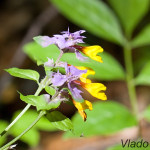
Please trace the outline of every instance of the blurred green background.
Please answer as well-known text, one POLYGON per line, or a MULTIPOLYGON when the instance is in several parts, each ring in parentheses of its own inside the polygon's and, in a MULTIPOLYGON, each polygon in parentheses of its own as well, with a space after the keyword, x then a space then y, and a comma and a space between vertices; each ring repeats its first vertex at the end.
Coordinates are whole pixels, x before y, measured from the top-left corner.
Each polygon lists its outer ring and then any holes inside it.
MULTIPOLYGON (((78 62, 73 54, 65 54, 62 59, 74 65, 82 65, 90 67, 96 71, 96 75, 92 78, 94 82, 103 82, 107 87, 106 94, 109 100, 105 102, 100 102, 91 97, 90 100, 95 103, 93 111, 87 112, 88 118, 85 124, 78 114, 74 114, 76 110, 73 106, 64 103, 58 108, 61 112, 73 120, 75 130, 73 135, 69 131, 64 134, 53 127, 43 118, 33 129, 18 142, 17 149, 49 150, 58 149, 85 149, 89 148, 95 150, 97 149, 104 150, 113 145, 121 143, 121 139, 138 139, 138 124, 140 124, 141 138, 150 142, 150 127, 148 122, 150 119, 150 110, 148 106, 150 102, 150 58, 150 6, 150 0, 48 0, 38 1, 32 0, 22 0, 20 1, 0 0, 0 17, 1 21, 0 30, 1 33, 0 38, 0 71, 0 130, 3 130, 16 114, 18 110, 24 108, 25 104, 19 100, 19 96, 15 90, 21 91, 24 95, 33 94, 38 86, 33 82, 12 77, 3 71, 3 69, 13 67, 24 68, 28 68, 36 70, 44 77, 44 69, 40 66, 36 66, 36 61, 46 61, 47 56, 55 59, 59 54, 57 48, 52 45, 47 48, 43 48, 32 41, 33 37, 39 35, 47 35, 51 36, 65 30, 69 27, 71 32, 82 29, 86 30, 85 37, 86 35, 85 43, 89 45, 101 45, 104 49, 104 53, 100 54, 104 62, 103 64, 93 61, 89 63, 78 62), (123 49, 128 48, 129 46, 132 58, 134 74, 133 83, 136 87, 136 93, 137 97, 140 123, 132 113, 126 81, 127 66, 125 65, 123 49), (63 137, 68 138, 64 141, 63 137), (71 137, 79 137, 74 139, 71 137)), ((0 144, 3 143, 17 135, 32 122, 37 115, 34 108, 26 114, 23 119, 14 126, 6 138, 1 139, 0 144)), ((86 93, 83 95, 89 99, 89 95, 86 93)))

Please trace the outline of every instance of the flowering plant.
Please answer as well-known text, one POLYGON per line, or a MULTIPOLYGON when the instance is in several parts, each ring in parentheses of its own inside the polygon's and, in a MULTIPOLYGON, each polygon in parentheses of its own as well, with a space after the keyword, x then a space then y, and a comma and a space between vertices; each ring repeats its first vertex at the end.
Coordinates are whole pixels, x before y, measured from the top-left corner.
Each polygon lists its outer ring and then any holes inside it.
POLYGON ((95 71, 90 68, 82 66, 74 66, 65 62, 60 60, 63 54, 67 52, 75 52, 77 59, 81 61, 90 61, 90 58, 99 62, 102 62, 101 56, 96 55, 104 50, 99 46, 80 46, 77 44, 83 43, 84 36, 80 35, 86 31, 82 30, 72 33, 70 33, 68 28, 68 31, 64 31, 61 35, 54 35, 53 37, 43 36, 34 37, 34 40, 43 47, 47 47, 52 44, 54 44, 59 48, 60 54, 55 62, 52 58, 47 58, 47 62, 44 62, 43 64, 46 74, 46 75, 39 83, 39 77, 40 77, 39 73, 33 70, 29 70, 14 68, 7 69, 5 70, 13 76, 22 78, 36 81, 38 85, 38 88, 34 95, 30 95, 24 96, 19 92, 21 100, 27 103, 27 106, 23 110, 9 126, 2 132, 0 136, 3 136, 18 120, 31 106, 35 106, 39 114, 37 118, 29 127, 13 140, 1 148, 1 150, 7 149, 19 139, 28 131, 45 115, 48 120, 59 129, 66 131, 69 130, 73 130, 73 126, 70 120, 58 111, 54 110, 60 106, 61 102, 68 102, 68 101, 72 102, 77 109, 84 121, 86 121, 87 117, 85 110, 87 109, 92 110, 92 103, 89 101, 84 99, 81 94, 84 93, 78 88, 80 87, 88 91, 92 96, 102 100, 106 100, 107 98, 104 92, 106 88, 103 84, 99 83, 93 83, 89 78, 88 80, 88 75, 94 75, 95 71), (47 94, 40 94, 44 88, 47 94), (86 55, 84 57, 82 53, 86 55))
MULTIPOLYGON (((101 126, 88 134, 91 135, 109 135, 117 132, 123 129, 128 128, 134 126, 137 128, 136 135, 133 139, 145 137, 144 133, 145 127, 145 122, 150 122, 150 106, 144 92, 139 92, 140 90, 143 91, 143 86, 150 86, 150 64, 149 59, 150 32, 150 27, 148 15, 149 11, 149 0, 139 1, 141 0, 109 0, 105 1, 89 0, 76 0, 78 1, 70 0, 51 0, 50 2, 69 20, 79 26, 83 27, 97 37, 106 41, 106 49, 111 47, 111 52, 113 51, 121 62, 121 64, 115 59, 113 65, 108 57, 107 62, 103 56, 103 59, 107 65, 101 73, 106 76, 101 77, 97 77, 97 79, 102 79, 105 81, 123 81, 123 85, 127 86, 127 91, 123 90, 121 93, 121 89, 116 88, 116 91, 118 91, 117 95, 121 94, 123 105, 119 105, 111 101, 104 104, 100 104, 97 110, 97 115, 99 109, 99 116, 95 120, 95 126, 101 124, 105 124, 102 129, 101 126), (126 111, 124 111, 124 105, 128 105, 126 111), (123 92, 125 96, 123 101, 123 92), (142 99, 139 95, 143 95, 142 99), (141 86, 137 89, 137 86, 141 86), (114 44, 112 47, 112 42, 114 44), (118 56, 118 52, 120 53, 118 56), (124 64, 124 66, 120 65, 124 64)), ((120 150, 125 148, 121 145, 113 147, 109 149, 114 150, 118 149, 120 150)), ((92 126, 92 121, 86 120, 90 125, 86 128, 85 132, 89 129, 91 124, 92 126)), ((132 137, 132 133, 126 131, 124 135, 128 134, 128 136, 132 137)), ((75 123, 78 121, 79 124, 79 120, 76 116, 73 121, 75 123)), ((112 96, 111 99, 117 100, 119 96, 115 97, 112 96)), ((137 147, 133 146, 132 149, 137 149, 137 147)), ((66 135, 69 137, 73 137, 73 135, 66 135)), ((77 125, 78 129, 81 125, 77 125)), ((120 138, 117 142, 120 143, 120 138)), ((98 70, 97 68, 96 74, 98 70)))

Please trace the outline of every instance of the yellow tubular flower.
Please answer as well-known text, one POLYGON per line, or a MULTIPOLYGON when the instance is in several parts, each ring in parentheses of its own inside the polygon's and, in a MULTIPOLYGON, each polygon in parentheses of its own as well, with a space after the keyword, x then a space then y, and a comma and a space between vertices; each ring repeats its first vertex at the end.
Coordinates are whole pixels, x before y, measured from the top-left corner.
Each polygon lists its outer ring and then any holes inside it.
POLYGON ((73 103, 78 110, 79 114, 80 114, 84 121, 86 121, 87 117, 87 116, 84 110, 87 109, 92 110, 93 108, 92 107, 92 103, 86 100, 83 100, 85 101, 81 103, 74 101, 76 100, 72 100, 73 102, 73 103))
POLYGON ((103 62, 101 57, 99 56, 97 56, 97 54, 103 52, 103 48, 97 45, 93 46, 82 47, 81 50, 80 48, 81 52, 82 52, 86 55, 90 57, 92 59, 102 63, 103 62))
POLYGON ((80 67, 76 66, 77 69, 82 70, 87 70, 87 73, 83 74, 80 76, 80 80, 85 83, 91 83, 91 80, 86 78, 88 77, 86 76, 90 75, 94 75, 95 73, 95 71, 89 68, 85 67, 80 67))
POLYGON ((106 88, 103 84, 99 83, 86 83, 80 82, 78 81, 82 87, 88 91, 92 96, 102 100, 107 100, 107 98, 104 92, 102 92, 106 90, 106 88))

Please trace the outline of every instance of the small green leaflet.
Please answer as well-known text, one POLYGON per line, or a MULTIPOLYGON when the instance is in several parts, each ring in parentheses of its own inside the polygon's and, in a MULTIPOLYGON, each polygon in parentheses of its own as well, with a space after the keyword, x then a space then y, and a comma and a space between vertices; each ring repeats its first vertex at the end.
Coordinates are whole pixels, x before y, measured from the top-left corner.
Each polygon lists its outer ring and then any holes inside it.
POLYGON ((46 86, 45 89, 47 93, 53 96, 56 92, 56 90, 50 86, 46 86))
POLYGON ((57 108, 60 104, 61 101, 59 99, 55 99, 50 101, 49 102, 46 96, 47 95, 49 94, 47 94, 38 96, 30 95, 25 96, 20 93, 20 98, 21 100, 34 106, 37 108, 37 111, 42 110, 48 110, 57 108))
POLYGON ((5 69, 5 71, 7 71, 10 75, 21 78, 26 79, 33 80, 37 82, 38 84, 39 80, 39 73, 33 70, 25 69, 13 68, 9 68, 11 69, 5 69))

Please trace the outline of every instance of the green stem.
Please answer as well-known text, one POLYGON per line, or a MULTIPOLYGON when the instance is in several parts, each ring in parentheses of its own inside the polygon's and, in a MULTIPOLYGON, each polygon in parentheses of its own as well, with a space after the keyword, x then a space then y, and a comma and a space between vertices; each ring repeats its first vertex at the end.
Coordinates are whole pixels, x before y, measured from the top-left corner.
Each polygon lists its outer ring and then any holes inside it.
POLYGON ((134 77, 133 69, 132 58, 132 52, 130 46, 127 44, 124 48, 124 57, 125 61, 126 75, 127 86, 128 88, 129 96, 132 108, 132 111, 135 116, 138 116, 138 107, 136 95, 136 91, 135 86, 133 81, 134 77))
MULTIPOLYGON (((27 105, 18 116, 14 119, 12 123, 8 125, 8 126, 2 133, 1 131, 0 137, 1 137, 6 134, 11 127, 23 116, 26 111, 30 108, 31 104, 27 104, 27 105)), ((41 91, 42 91, 43 87, 43 86, 39 84, 39 86, 35 94, 33 95, 38 96, 41 91)))
POLYGON ((8 125, 8 127, 0 134, 0 138, 1 137, 6 134, 9 129, 14 125, 25 112, 29 109, 31 105, 29 103, 22 111, 13 121, 12 123, 8 125))
POLYGON ((7 144, 1 148, 0 149, 0 150, 4 150, 7 149, 14 143, 18 140, 27 132, 41 119, 41 117, 45 115, 47 113, 45 111, 41 111, 35 121, 25 130, 18 136, 7 144))

